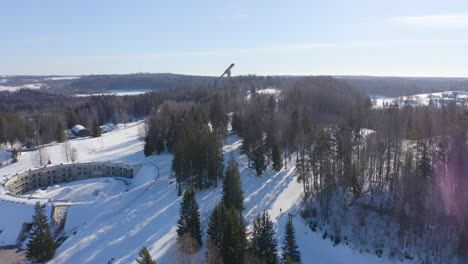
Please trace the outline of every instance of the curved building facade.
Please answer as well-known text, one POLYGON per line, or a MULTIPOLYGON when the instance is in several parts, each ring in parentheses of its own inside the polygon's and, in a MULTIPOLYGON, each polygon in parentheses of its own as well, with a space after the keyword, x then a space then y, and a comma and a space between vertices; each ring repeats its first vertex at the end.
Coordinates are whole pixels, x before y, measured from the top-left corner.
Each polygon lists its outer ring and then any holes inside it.
POLYGON ((7 181, 6 181, 5 186, 12 194, 19 195, 23 194, 32 190, 60 183, 65 183, 85 179, 100 177, 120 177, 133 178, 139 167, 123 163, 99 162, 90 162, 88 163, 83 163, 63 164, 51 166, 45 166, 40 168, 34 169, 16 174, 7 181))

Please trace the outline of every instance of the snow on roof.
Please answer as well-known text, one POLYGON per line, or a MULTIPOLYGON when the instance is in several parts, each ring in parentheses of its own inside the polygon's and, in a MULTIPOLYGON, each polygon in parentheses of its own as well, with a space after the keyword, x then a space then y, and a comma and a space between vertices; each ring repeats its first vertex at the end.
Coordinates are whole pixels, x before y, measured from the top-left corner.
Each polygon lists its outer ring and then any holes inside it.
POLYGON ((109 125, 103 125, 101 126, 100 127, 101 131, 104 132, 109 132, 113 130, 113 129, 114 128, 109 125))
POLYGON ((72 127, 72 131, 75 133, 79 133, 77 132, 87 129, 83 126, 78 124, 72 127))

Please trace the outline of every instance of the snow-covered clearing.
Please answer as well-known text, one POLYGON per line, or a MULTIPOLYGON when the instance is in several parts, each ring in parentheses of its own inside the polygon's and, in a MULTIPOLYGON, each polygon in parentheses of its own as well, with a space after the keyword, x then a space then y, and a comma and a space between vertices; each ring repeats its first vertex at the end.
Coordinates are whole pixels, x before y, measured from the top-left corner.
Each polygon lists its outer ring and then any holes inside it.
POLYGON ((462 91, 447 91, 443 92, 435 93, 419 94, 408 96, 404 96, 392 98, 384 97, 376 97, 372 98, 373 100, 374 107, 381 108, 385 105, 390 105, 397 102, 399 106, 409 105, 416 106, 421 106, 428 105, 431 101, 436 104, 443 104, 448 103, 453 101, 460 102, 464 100, 468 100, 468 92, 462 91))
POLYGON ((27 84, 16 86, 4 86, 0 85, 0 91, 8 91, 13 92, 17 91, 21 89, 40 89, 43 85, 44 84, 37 83, 33 83, 31 84, 27 84))
POLYGON ((50 80, 54 81, 63 80, 72 80, 80 78, 80 76, 57 76, 53 77, 48 77, 44 79, 46 80, 50 80))
MULTIPOLYGON (((267 88, 258 90, 257 89, 255 93, 257 94, 266 95, 275 96, 273 97, 277 98, 280 96, 281 92, 282 91, 274 87, 269 87, 271 88, 267 88)), ((251 92, 249 90, 246 97, 246 100, 250 100, 251 96, 251 92)))
POLYGON ((128 89, 130 90, 113 90, 101 93, 85 94, 77 94, 74 96, 80 97, 99 96, 130 96, 139 95, 147 93, 152 92, 152 90, 146 89, 138 89, 132 90, 128 89))
MULTIPOLYGON (((177 263, 181 261, 176 248, 176 227, 181 199, 177 194, 174 180, 171 176, 172 155, 166 154, 144 158, 142 150, 144 145, 139 136, 139 129, 144 124, 138 123, 104 134, 102 138, 71 139, 71 144, 79 150, 79 161, 120 161, 135 164, 142 164, 142 167, 133 179, 128 179, 126 184, 117 180, 99 178, 52 186, 44 190, 36 190, 32 194, 39 197, 80 201, 69 208, 64 232, 70 237, 58 248, 52 263, 134 263, 141 247, 146 246, 158 263, 177 263)), ((302 185, 297 182, 291 166, 279 172, 268 170, 264 176, 260 177, 255 176, 255 172, 247 167, 247 158, 239 152, 243 141, 238 136, 229 136, 226 140, 224 148, 226 163, 232 157, 238 162, 242 180, 246 221, 250 224, 259 213, 268 211, 275 223, 276 234, 280 247, 284 229, 289 213, 293 215, 297 238, 304 263, 381 263, 387 261, 374 255, 356 252, 344 245, 333 246, 331 241, 322 239, 322 234, 312 232, 299 215, 300 205, 302 198, 302 185)), ((5 230, 0 235, 0 243, 7 244, 15 241, 19 231, 17 226, 31 219, 34 200, 18 197, 8 197, 2 190, 1 198, 17 202, 0 201, 0 213, 9 217, 0 217, 0 230, 5 230)), ((221 198, 221 184, 216 188, 201 191, 197 194, 205 240, 210 212, 221 198)), ((0 169, 0 175, 9 175, 33 166, 33 152, 19 156, 19 162, 0 169)), ((62 144, 57 144, 46 148, 53 163, 66 162, 62 153, 62 144)), ((193 258, 202 264, 204 248, 193 258)))

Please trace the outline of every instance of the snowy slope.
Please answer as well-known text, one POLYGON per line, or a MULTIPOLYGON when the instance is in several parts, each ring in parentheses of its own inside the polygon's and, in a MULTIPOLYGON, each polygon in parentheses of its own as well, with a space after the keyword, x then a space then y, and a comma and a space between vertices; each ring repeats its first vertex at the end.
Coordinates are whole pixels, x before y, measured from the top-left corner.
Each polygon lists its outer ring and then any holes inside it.
MULTIPOLYGON (((181 199, 177 195, 176 188, 170 175, 171 155, 164 155, 149 158, 135 179, 136 183, 133 189, 123 194, 105 199, 90 206, 82 205, 74 206, 70 209, 66 227, 69 232, 76 232, 59 248, 54 263, 105 263, 110 260, 114 263, 131 263, 136 257, 141 246, 147 246, 153 256, 161 263, 177 263, 180 259, 176 251, 176 227, 181 199), (160 177, 157 179, 157 168, 151 164, 156 164, 160 169, 160 177)), ((301 199, 301 185, 295 181, 292 175, 293 168, 278 173, 270 172, 262 177, 256 177, 253 171, 247 168, 246 158, 238 152, 242 142, 236 137, 230 137, 225 148, 226 161, 232 154, 240 164, 246 208, 244 214, 249 225, 261 211, 267 210, 275 221, 280 240, 289 212, 297 215, 297 206, 301 199)), ((326 263, 341 263, 345 260, 354 260, 353 263, 374 263, 381 260, 375 256, 358 254, 343 246, 334 248, 329 240, 323 240, 320 234, 311 233, 300 218, 296 217, 295 222, 304 263, 316 262, 319 256, 326 263)), ((196 197, 199 203, 203 229, 206 230, 211 210, 221 198, 221 187, 199 192, 196 197)), ((195 257, 201 262, 203 258, 203 251, 195 257)))
MULTIPOLYGON (((137 137, 141 123, 104 134, 102 147, 99 139, 89 139, 73 140, 72 144, 79 148, 79 161, 103 160, 120 161, 143 165, 134 179, 128 180, 128 185, 105 182, 101 179, 88 180, 54 186, 42 191, 34 191, 35 196, 87 201, 70 206, 64 231, 70 236, 58 249, 52 263, 134 263, 141 247, 146 246, 159 263, 176 263, 181 262, 176 250, 176 227, 181 199, 177 193, 171 173, 172 156, 168 154, 145 158, 142 152, 143 142, 137 137), (100 190, 98 195, 94 195, 96 190, 100 190)), ((280 172, 268 171, 261 177, 255 176, 255 172, 247 167, 247 158, 239 153, 242 141, 236 136, 230 136, 225 143, 224 149, 226 163, 232 155, 239 164, 245 200, 244 215, 249 225, 260 212, 268 211, 274 220, 279 246, 289 212, 295 216, 294 221, 298 243, 302 253, 303 263, 381 263, 386 261, 373 255, 358 253, 343 245, 334 247, 330 241, 322 239, 321 234, 311 232, 299 215, 299 205, 302 199, 302 186, 297 182, 293 172, 294 167, 289 166, 280 172)), ((221 198, 221 186, 202 191, 197 194, 202 220, 202 229, 206 231, 211 210, 221 198)), ((22 204, 0 201, 0 213, 7 212, 14 217, 6 219, 0 216, 0 226, 30 219, 32 212, 32 204, 22 204)), ((23 154, 17 163, 0 169, 0 175, 27 169, 31 164, 29 154, 23 154)), ((57 145, 46 147, 54 163, 64 162, 61 154, 61 145, 57 145)), ((203 259, 204 249, 194 257, 196 263, 201 263, 203 259)))

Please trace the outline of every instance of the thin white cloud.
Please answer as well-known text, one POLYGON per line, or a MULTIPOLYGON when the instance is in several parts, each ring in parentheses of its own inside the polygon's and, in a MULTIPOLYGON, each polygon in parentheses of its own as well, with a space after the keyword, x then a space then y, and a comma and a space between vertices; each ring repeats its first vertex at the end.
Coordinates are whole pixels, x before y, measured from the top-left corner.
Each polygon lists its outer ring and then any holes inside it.
POLYGON ((451 13, 447 14, 426 15, 414 16, 405 16, 393 17, 389 19, 392 22, 402 25, 415 27, 432 28, 468 28, 468 13, 451 13))
POLYGON ((99 55, 72 57, 63 57, 50 61, 55 63, 76 62, 101 62, 110 61, 133 60, 153 60, 167 58, 200 57, 233 56, 254 53, 295 52, 329 49, 344 49, 367 48, 382 48, 411 47, 441 45, 453 45, 468 44, 468 39, 422 39, 424 40, 381 41, 343 42, 309 43, 295 44, 277 45, 235 49, 217 50, 205 51, 180 51, 160 53, 144 53, 122 54, 99 55))

